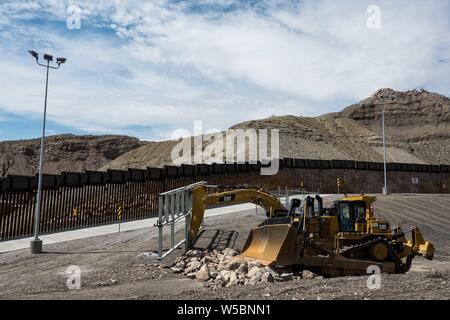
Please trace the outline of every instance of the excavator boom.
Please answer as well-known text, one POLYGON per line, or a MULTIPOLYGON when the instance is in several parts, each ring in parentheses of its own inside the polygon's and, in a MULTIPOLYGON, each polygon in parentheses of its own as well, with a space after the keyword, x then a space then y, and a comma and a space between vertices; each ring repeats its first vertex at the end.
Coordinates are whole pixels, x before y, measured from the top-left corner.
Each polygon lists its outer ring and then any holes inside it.
POLYGON ((202 185, 203 186, 197 186, 192 189, 192 197, 193 201, 192 206, 192 214, 189 235, 190 241, 195 241, 197 238, 206 205, 225 204, 233 204, 253 203, 262 207, 265 211, 268 218, 280 215, 287 215, 287 210, 277 198, 271 194, 255 188, 242 188, 229 191, 217 192, 208 194, 206 186, 202 185))

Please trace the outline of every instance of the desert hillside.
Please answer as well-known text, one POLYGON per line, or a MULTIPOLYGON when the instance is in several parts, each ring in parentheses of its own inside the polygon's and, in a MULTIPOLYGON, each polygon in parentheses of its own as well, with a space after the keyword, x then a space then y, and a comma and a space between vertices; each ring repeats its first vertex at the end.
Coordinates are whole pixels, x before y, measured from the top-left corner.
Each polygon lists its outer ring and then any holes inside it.
MULTIPOLYGON (((362 161, 382 161, 381 109, 385 108, 388 161, 399 162, 433 164, 450 163, 450 99, 442 95, 421 90, 401 92, 390 89, 380 89, 371 96, 338 112, 314 117, 306 117, 291 115, 270 117, 265 119, 247 121, 234 125, 230 129, 280 129, 280 157, 286 157, 312 159, 352 159, 362 161)), ((58 135, 46 139, 46 160, 44 169, 45 173, 58 173, 64 171, 73 171, 138 168, 171 164, 171 151, 178 141, 143 142, 129 136, 92 136, 58 135)), ((0 142, 0 177, 9 174, 32 175, 36 172, 39 154, 39 139, 0 142)), ((224 144, 205 136, 202 148, 224 150, 224 144)))
MULTIPOLYGON (((45 151, 45 158, 44 173, 59 173, 63 171, 73 171, 77 172, 87 170, 94 170, 103 166, 120 155, 142 145, 138 139, 125 136, 87 136, 65 135, 55 135, 46 138, 45 151)), ((40 148, 40 139, 33 139, 29 140, 9 141, 0 142, 0 177, 10 174, 25 175, 34 175, 37 171, 40 148)))
MULTIPOLYGON (((314 117, 304 117, 291 115, 271 117, 265 119, 248 121, 234 125, 231 129, 280 129, 280 156, 285 157, 314 159, 352 159, 362 161, 382 161, 381 109, 385 110, 388 161, 399 162, 433 164, 450 163, 450 98, 423 90, 400 92, 389 89, 380 89, 370 97, 335 113, 314 117)), ((177 141, 166 141, 147 144, 122 155, 108 164, 102 169, 144 168, 148 166, 160 166, 171 163, 170 152, 177 141)), ((206 136, 203 148, 218 143, 206 136)), ((215 148, 223 148, 223 145, 216 145, 215 148)))
POLYGON ((386 132, 390 146, 400 149, 425 162, 434 164, 450 162, 450 99, 445 96, 423 90, 417 90, 402 92, 395 91, 391 89, 381 89, 372 96, 354 105, 345 108, 341 113, 326 115, 324 117, 352 119, 372 132, 380 132, 380 122, 381 110, 384 106, 386 114, 386 132))

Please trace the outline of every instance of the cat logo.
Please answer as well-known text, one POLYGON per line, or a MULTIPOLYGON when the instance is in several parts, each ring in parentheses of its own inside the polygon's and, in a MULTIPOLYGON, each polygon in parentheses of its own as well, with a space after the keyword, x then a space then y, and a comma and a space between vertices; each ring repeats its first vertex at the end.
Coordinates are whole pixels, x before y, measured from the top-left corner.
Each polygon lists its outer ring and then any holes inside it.
POLYGON ((232 194, 230 195, 226 195, 222 197, 219 198, 219 202, 230 202, 234 200, 235 196, 236 195, 232 194))

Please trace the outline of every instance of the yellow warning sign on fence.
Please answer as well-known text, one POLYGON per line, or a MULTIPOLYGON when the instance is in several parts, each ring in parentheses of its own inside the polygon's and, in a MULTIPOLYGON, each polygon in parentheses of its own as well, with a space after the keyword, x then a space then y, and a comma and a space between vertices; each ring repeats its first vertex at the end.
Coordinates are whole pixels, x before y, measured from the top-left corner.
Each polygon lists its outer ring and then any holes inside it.
POLYGON ((72 215, 76 217, 77 215, 77 208, 73 208, 72 214, 74 214, 72 215))
POLYGON ((121 219, 122 212, 122 208, 120 205, 117 210, 118 220, 118 231, 120 232, 121 219))
POLYGON ((338 177, 336 180, 337 188, 337 192, 339 195, 340 191, 340 187, 343 183, 343 181, 341 180, 342 179, 338 177))

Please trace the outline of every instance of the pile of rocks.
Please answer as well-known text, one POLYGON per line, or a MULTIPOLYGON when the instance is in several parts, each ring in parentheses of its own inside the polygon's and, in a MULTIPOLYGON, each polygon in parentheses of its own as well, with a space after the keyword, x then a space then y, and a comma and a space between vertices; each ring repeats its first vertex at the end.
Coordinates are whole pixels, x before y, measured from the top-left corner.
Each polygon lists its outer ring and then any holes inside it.
POLYGON ((261 282, 268 283, 278 281, 286 281, 294 279, 308 278, 310 279, 318 276, 310 271, 305 270, 301 272, 294 272, 290 269, 285 268, 281 269, 274 269, 263 265, 258 261, 240 257, 236 257, 239 253, 232 249, 228 248, 222 251, 213 250, 212 251, 188 250, 184 255, 177 258, 171 269, 174 273, 184 274, 189 278, 205 282, 205 285, 213 286, 226 287, 241 285, 254 285, 261 282))

